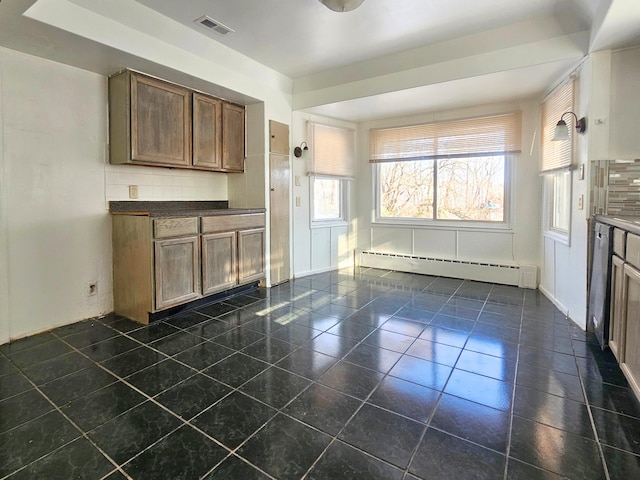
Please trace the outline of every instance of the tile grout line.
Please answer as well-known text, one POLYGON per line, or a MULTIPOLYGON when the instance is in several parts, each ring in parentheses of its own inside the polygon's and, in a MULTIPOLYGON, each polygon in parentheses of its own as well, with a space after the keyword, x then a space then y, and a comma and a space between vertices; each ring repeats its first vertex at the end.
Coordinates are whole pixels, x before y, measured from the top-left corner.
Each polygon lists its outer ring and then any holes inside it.
MULTIPOLYGON (((447 385, 458 361, 470 337, 470 333, 469 333, 462 347, 455 364, 451 367, 451 371, 448 376, 441 390, 440 388, 438 397, 421 434, 416 445, 413 449, 406 467, 405 466, 403 478, 406 479, 410 474, 413 475, 410 470, 419 449, 428 431, 431 427, 431 423, 439 407, 447 385)), ((450 296, 447 301, 455 296, 455 294, 465 282, 463 281, 450 296)), ((447 302, 440 308, 439 312, 443 309, 447 302)), ((418 477, 418 475, 414 475, 414 476, 418 477)))
MULTIPOLYGON (((184 419, 171 410, 166 407, 156 400, 154 397, 158 395, 163 392, 159 392, 157 395, 151 396, 126 380, 126 378, 121 377, 100 364, 96 362, 87 356, 82 352, 66 342, 61 338, 59 339, 84 356, 93 362, 102 369, 116 378, 141 395, 147 399, 143 402, 117 415, 108 421, 110 421, 120 417, 124 415, 145 402, 150 401, 154 404, 167 412, 179 420, 182 424, 177 427, 150 444, 145 448, 138 452, 132 457, 120 465, 116 464, 116 466, 120 471, 122 467, 133 460, 179 429, 185 427, 183 426, 188 425, 192 428, 196 429, 197 431, 213 441, 217 445, 230 452, 229 448, 224 445, 220 442, 195 426, 190 424, 184 419)), ((88 434, 78 427, 76 427, 83 435, 89 439, 88 434)), ((104 454, 101 448, 99 448, 92 440, 91 442, 100 452, 104 454)), ((231 394, 231 392, 218 400, 221 400, 231 394)), ((196 375, 199 372, 197 372, 189 378, 191 378, 196 375)), ((158 362, 159 363, 166 361, 166 359, 158 362)), ((85 396, 87 396, 95 392, 91 392, 85 396)), ((66 415, 64 417, 71 421, 66 415)), ((54 402, 54 407, 58 408, 55 404, 54 402)), ((98 428, 104 424, 101 425, 93 429, 98 428)), ((125 333, 119 332, 123 335, 125 333)), ((110 460, 112 459, 107 456, 110 460)), ((127 474, 126 476, 130 478, 127 474)), ((143 369, 137 372, 142 371, 143 369)), ((188 367, 192 369, 192 367, 188 367)))
MULTIPOLYGON (((19 469, 11 473, 7 476, 2 478, 7 478, 15 473, 24 469, 42 459, 54 453, 76 441, 81 437, 88 441, 93 446, 114 466, 116 470, 122 473, 120 466, 89 437, 75 422, 64 413, 60 407, 33 382, 30 378, 25 375, 20 367, 16 365, 9 358, 9 360, 19 371, 38 393, 44 397, 53 407, 52 411, 56 411, 66 419, 80 434, 80 436, 75 438, 55 449, 39 457, 33 461, 23 466, 19 469)), ((110 475, 113 471, 106 473, 104 477, 110 475)), ((35 419, 42 417, 50 412, 48 412, 35 419)), ((125 474, 126 478, 130 478, 129 476, 125 474)), ((13 428, 17 428, 21 425, 19 425, 13 428)))
POLYGON ((604 450, 598 434, 594 419, 590 402, 586 392, 586 388, 582 377, 580 374, 580 368, 578 364, 575 350, 573 347, 573 337, 571 340, 574 360, 578 373, 578 377, 583 395, 590 424, 594 436, 594 440, 596 444, 604 472, 606 480, 611 480, 610 474, 604 453, 604 450))
MULTIPOLYGON (((347 426, 363 408, 382 382, 389 376, 389 373, 402 357, 401 355, 393 365, 364 399, 359 399, 361 402, 354 412, 335 435, 331 436, 331 439, 329 443, 301 477, 301 479, 305 479, 324 456, 330 447, 337 441, 343 441, 338 438, 347 426)), ((339 360, 343 360, 361 344, 369 336, 373 334, 374 330, 362 339, 343 356, 339 360)), ((366 452, 365 453, 373 458, 386 464, 391 465, 395 468, 400 468, 383 459, 366 452)), ((409 300, 401 306, 397 308, 396 313, 409 303, 409 300)), ((362 450, 348 442, 343 442, 359 451, 362 450)), ((411 344, 415 343, 418 337, 417 336, 411 344)), ((406 352, 410 347, 410 346, 404 351, 406 352)), ((327 371, 334 367, 333 366, 327 370, 327 371)), ((412 418, 411 420, 415 422, 412 418)))
POLYGON ((507 439, 507 446, 505 454, 505 460, 503 480, 508 480, 509 465, 511 449, 511 444, 513 428, 513 422, 515 407, 515 402, 517 386, 517 380, 520 358, 520 349, 521 345, 520 341, 522 334, 522 328, 524 320, 524 310, 526 302, 526 293, 525 291, 520 317, 520 325, 518 337, 518 344, 516 352, 516 358, 511 399, 511 403, 507 439))

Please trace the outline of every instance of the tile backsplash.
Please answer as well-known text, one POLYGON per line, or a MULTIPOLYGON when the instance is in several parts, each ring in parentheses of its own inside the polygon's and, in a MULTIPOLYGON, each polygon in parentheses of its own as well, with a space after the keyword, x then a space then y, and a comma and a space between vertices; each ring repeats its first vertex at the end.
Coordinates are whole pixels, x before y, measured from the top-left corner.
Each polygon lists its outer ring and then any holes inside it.
POLYGON ((593 163, 591 178, 591 212, 600 214, 634 216, 640 216, 640 160, 634 161, 598 161, 593 163))
POLYGON ((123 165, 114 165, 106 164, 105 169, 105 204, 108 210, 109 201, 117 201, 130 200, 129 193, 129 185, 138 185, 138 200, 228 200, 227 175, 222 173, 154 167, 123 165))

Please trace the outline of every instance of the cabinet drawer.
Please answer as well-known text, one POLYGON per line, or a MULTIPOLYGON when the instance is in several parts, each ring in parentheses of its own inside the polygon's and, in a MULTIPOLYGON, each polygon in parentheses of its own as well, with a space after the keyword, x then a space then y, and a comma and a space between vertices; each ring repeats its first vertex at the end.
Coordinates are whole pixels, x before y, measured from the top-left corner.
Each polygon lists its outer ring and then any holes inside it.
POLYGON ((626 257, 625 256, 626 244, 626 238, 627 232, 621 229, 615 228, 614 231, 613 249, 613 253, 617 255, 622 258, 626 257))
POLYGON ((626 245, 626 249, 625 260, 637 268, 640 268, 640 236, 631 233, 627 233, 626 245))
POLYGON ((153 221, 154 229, 154 238, 167 238, 188 235, 193 235, 198 233, 198 226, 197 217, 186 217, 182 218, 169 218, 157 219, 153 221))
POLYGON ((261 213, 258 214, 228 215, 223 215, 206 217, 202 217, 201 222, 202 234, 239 230, 254 228, 265 228, 265 215, 261 213))

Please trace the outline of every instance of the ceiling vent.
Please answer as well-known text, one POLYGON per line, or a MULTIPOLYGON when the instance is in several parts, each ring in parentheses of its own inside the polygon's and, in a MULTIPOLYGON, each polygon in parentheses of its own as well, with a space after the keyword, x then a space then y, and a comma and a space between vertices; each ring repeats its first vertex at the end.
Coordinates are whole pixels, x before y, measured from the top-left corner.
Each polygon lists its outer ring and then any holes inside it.
POLYGON ((198 24, 204 27, 209 30, 214 31, 220 34, 225 35, 229 33, 234 32, 234 30, 226 26, 214 19, 206 15, 205 15, 195 20, 194 19, 194 23, 198 24))

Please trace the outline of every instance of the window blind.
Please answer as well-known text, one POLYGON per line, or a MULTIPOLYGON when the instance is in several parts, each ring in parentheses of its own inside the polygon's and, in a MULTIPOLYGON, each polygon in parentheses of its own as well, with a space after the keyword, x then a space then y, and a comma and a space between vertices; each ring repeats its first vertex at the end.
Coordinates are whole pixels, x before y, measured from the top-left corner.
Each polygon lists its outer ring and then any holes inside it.
POLYGON ((460 157, 476 157, 520 153, 522 133, 521 111, 507 114, 394 128, 370 130, 370 163, 374 163, 460 157))
POLYGON ((546 98, 542 105, 542 147, 541 172, 544 173, 570 168, 572 161, 572 153, 573 137, 575 130, 575 118, 571 115, 564 116, 564 119, 569 128, 569 140, 561 141, 552 141, 556 125, 561 118, 563 113, 573 110, 574 88, 574 80, 570 80, 558 88, 550 95, 546 98))
POLYGON ((353 177, 354 173, 355 141, 355 130, 336 127, 308 122, 308 144, 310 152, 307 162, 307 171, 309 175, 326 175, 344 177, 353 177))

